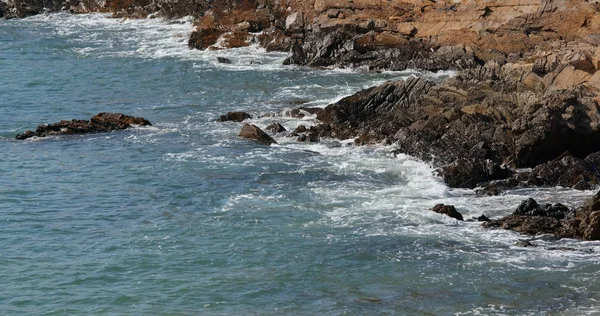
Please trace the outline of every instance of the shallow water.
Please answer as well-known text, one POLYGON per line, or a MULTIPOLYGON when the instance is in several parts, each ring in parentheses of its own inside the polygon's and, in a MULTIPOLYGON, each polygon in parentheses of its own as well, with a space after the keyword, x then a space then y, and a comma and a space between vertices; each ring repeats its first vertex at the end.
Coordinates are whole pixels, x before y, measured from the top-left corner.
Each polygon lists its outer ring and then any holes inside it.
MULTIPOLYGON (((256 47, 213 52, 187 50, 186 39, 193 26, 185 18, 176 23, 157 20, 119 20, 100 15, 53 14, 0 22, 0 147, 0 297, 0 315, 140 314, 161 315, 301 314, 308 315, 373 314, 414 315, 575 315, 598 313, 600 243, 545 239, 536 241, 540 248, 519 248, 514 243, 526 237, 511 232, 483 229, 476 223, 459 222, 427 210, 437 203, 453 204, 468 218, 484 213, 492 218, 508 214, 526 197, 576 206, 593 193, 556 188, 514 191, 502 196, 477 198, 471 190, 448 189, 428 165, 403 155, 394 157, 390 147, 357 147, 330 139, 316 144, 296 143, 293 138, 275 137, 280 144, 266 148, 236 137, 242 124, 214 122, 219 115, 234 110, 281 113, 302 104, 321 107, 361 89, 388 80, 420 75, 438 80, 449 74, 418 73, 414 71, 374 73, 343 70, 317 70, 280 66, 287 54, 267 53, 256 47), (20 141, 12 140, 17 133, 63 119, 88 118, 101 111, 121 112, 149 119, 155 126, 105 134, 20 141), (216 57, 229 57, 234 64, 218 64, 216 57), (565 246, 576 250, 549 250, 565 246)), ((288 128, 315 123, 314 118, 269 117, 250 121, 262 127, 276 120, 288 128)))

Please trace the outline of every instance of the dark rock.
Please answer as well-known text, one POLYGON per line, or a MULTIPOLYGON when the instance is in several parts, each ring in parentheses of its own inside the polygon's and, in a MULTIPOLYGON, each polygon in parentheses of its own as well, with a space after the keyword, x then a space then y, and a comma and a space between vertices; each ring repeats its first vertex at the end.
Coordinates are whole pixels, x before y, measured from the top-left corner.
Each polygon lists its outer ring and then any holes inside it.
POLYGON ((291 51, 292 55, 283 64, 295 64, 314 67, 334 66, 355 68, 360 67, 366 67, 371 70, 404 70, 409 68, 435 71, 444 69, 455 69, 462 65, 471 65, 475 61, 472 55, 462 49, 462 55, 456 56, 457 51, 448 50, 448 54, 454 54, 445 58, 445 51, 436 56, 434 47, 424 41, 413 39, 408 39, 406 36, 391 32, 380 32, 354 25, 345 25, 322 32, 312 32, 307 34, 302 43, 298 42, 292 45, 291 51))
POLYGON ((498 195, 507 190, 517 188, 523 184, 517 180, 513 178, 507 179, 495 180, 482 184, 477 184, 482 186, 474 190, 479 196, 484 195, 493 196, 498 195))
POLYGON ((232 61, 230 59, 223 57, 217 57, 217 61, 220 63, 227 64, 232 64, 232 61))
POLYGON ((598 183, 598 179, 600 179, 600 164, 594 159, 597 155, 591 156, 589 160, 578 158, 573 156, 568 152, 555 159, 539 165, 534 168, 532 173, 541 181, 541 185, 550 186, 554 186, 571 187, 583 190, 589 189, 598 183))
POLYGON ((548 234, 565 238, 575 238, 580 236, 578 227, 579 220, 575 219, 575 211, 566 207, 561 204, 548 204, 540 205, 534 200, 530 198, 521 203, 512 215, 507 216, 501 219, 483 223, 484 227, 497 227, 531 235, 548 234))
POLYGON ((221 115, 219 119, 217 120, 220 122, 232 121, 237 122, 241 122, 247 119, 252 119, 251 115, 245 112, 238 111, 236 112, 229 112, 225 115, 221 115))
POLYGON ((304 133, 308 131, 308 129, 303 125, 299 125, 293 132, 293 134, 298 135, 302 133, 304 133))
POLYGON ((588 161, 582 158, 600 150, 600 124, 600 112, 592 93, 581 86, 560 90, 543 91, 539 87, 542 79, 528 69, 504 67, 493 61, 461 71, 456 77, 447 79, 442 85, 420 78, 410 78, 405 81, 389 82, 363 90, 326 107, 316 116, 322 123, 319 127, 319 136, 343 139, 356 138, 356 144, 395 143, 404 153, 432 163, 440 169, 440 174, 450 187, 474 188, 479 185, 487 186, 489 181, 508 179, 515 175, 514 181, 499 182, 481 191, 488 194, 497 194, 506 188, 540 185, 545 186, 561 186, 588 189, 600 182, 600 159, 588 161), (525 175, 515 174, 511 169, 538 166, 523 180, 525 175), (572 155, 555 158, 568 150, 572 155))
POLYGON ((552 217, 558 219, 572 218, 575 214, 575 211, 559 203, 553 205, 547 204, 539 205, 533 198, 529 198, 523 201, 517 208, 513 215, 541 216, 552 217))
POLYGON ((285 127, 278 123, 273 123, 266 127, 266 130, 276 133, 281 133, 286 131, 285 127))
POLYGON ((511 174, 511 170, 502 167, 490 160, 458 159, 452 163, 441 168, 440 174, 446 183, 447 184, 452 187, 463 188, 474 188, 480 183, 486 181, 505 178, 511 174))
POLYGON ((239 136, 243 138, 251 139, 255 141, 260 144, 269 146, 269 145, 278 143, 274 139, 255 125, 248 124, 244 124, 240 132, 239 136))
MULTIPOLYGON (((57 12, 78 5, 79 1, 75 0, 15 0, 13 1, 0 1, 0 18, 22 18, 46 12, 57 12)), ((95 3, 90 3, 90 10, 94 10, 95 3)))
POLYGON ((299 142, 308 142, 312 143, 319 142, 320 140, 318 137, 312 134, 299 134, 297 140, 299 142))
POLYGON ((453 205, 436 204, 432 209, 432 211, 437 212, 435 213, 443 214, 461 221, 463 221, 463 217, 461 213, 459 213, 453 205))
POLYGON ((520 240, 516 242, 515 245, 521 247, 537 247, 538 245, 531 242, 532 241, 526 240, 520 240))
POLYGON ((23 140, 32 137, 42 137, 62 135, 70 135, 108 132, 126 129, 134 125, 147 126, 152 125, 149 121, 143 118, 130 116, 119 113, 100 113, 87 120, 74 120, 68 121, 64 120, 56 123, 38 126, 35 132, 30 130, 16 136, 16 139, 23 140))
MULTIPOLYGON (((495 220, 488 222, 484 222, 483 226, 488 228, 495 227, 511 230, 521 233, 530 235, 547 234, 558 234, 562 228, 562 224, 560 220, 551 217, 535 216, 509 215, 499 220, 495 220)), ((563 236, 566 237, 573 237, 571 236, 563 236)))
POLYGON ((488 222, 491 220, 488 217, 483 214, 481 216, 477 217, 477 221, 482 222, 488 222))
MULTIPOLYGON (((377 135, 377 140, 394 137, 399 128, 406 126, 421 116, 417 101, 431 89, 436 84, 423 78, 412 77, 404 81, 388 82, 376 87, 372 87, 345 98, 334 104, 328 106, 317 114, 317 118, 322 122, 331 126, 333 131, 344 131, 345 138, 352 138, 362 134, 372 133, 377 135)), ((340 138, 339 136, 331 135, 333 137, 340 138)))
POLYGON ((300 119, 305 117, 308 115, 314 115, 319 113, 324 109, 318 108, 305 107, 301 107, 299 108, 293 109, 286 113, 288 117, 289 116, 295 118, 300 118, 300 119))

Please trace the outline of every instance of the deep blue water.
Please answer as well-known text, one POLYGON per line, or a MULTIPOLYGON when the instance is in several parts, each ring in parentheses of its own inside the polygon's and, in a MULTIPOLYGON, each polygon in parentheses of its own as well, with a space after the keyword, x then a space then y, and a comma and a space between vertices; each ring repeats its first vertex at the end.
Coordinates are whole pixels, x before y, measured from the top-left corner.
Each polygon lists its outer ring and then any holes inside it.
MULTIPOLYGON (((227 111, 242 110, 255 114, 284 112, 304 102, 307 106, 322 106, 375 83, 420 74, 438 80, 446 75, 411 72, 384 73, 338 70, 316 70, 280 66, 286 54, 265 52, 256 47, 216 52, 189 51, 185 41, 192 27, 190 22, 172 23, 155 20, 113 20, 101 15, 56 14, 0 22, 0 285, 0 315, 343 315, 575 315, 599 313, 600 243, 569 240, 538 240, 538 248, 519 248, 514 243, 525 237, 508 231, 486 230, 475 223, 464 223, 427 211, 437 203, 455 204, 466 218, 483 214, 494 217, 508 214, 526 197, 576 206, 593 193, 561 189, 521 190, 500 197, 478 198, 469 190, 450 190, 435 176, 432 167, 406 156, 392 157, 392 147, 354 147, 331 139, 314 144, 296 143, 294 138, 276 135, 279 145, 264 147, 236 137, 242 123, 219 123, 214 120, 227 111), (72 118, 85 119, 105 110, 147 117, 155 126, 114 133, 21 141, 12 140, 16 134, 38 125, 72 118), (217 64, 216 56, 230 57, 232 65, 217 64), (576 250, 548 250, 552 247, 570 247, 576 250)), ((250 120, 262 127, 276 120, 288 128, 315 123, 314 118, 297 119, 281 116, 250 120)))

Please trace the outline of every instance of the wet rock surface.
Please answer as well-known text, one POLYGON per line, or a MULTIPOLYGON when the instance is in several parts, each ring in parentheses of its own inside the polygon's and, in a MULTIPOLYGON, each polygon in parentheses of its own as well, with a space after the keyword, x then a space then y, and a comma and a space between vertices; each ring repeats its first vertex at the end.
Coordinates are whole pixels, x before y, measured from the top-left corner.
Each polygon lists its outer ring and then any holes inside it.
POLYGON ((577 210, 571 209, 561 204, 548 204, 540 205, 534 200, 530 198, 523 201, 513 213, 503 218, 484 223, 483 226, 489 228, 500 228, 507 229, 530 235, 550 234, 562 238, 577 238, 587 240, 600 240, 600 192, 598 192, 584 205, 577 210))
POLYGON ((140 126, 148 126, 152 125, 149 121, 141 117, 134 117, 119 113, 100 113, 87 120, 75 120, 68 121, 64 120, 59 122, 45 125, 40 125, 35 131, 29 130, 16 136, 16 140, 22 140, 34 137, 43 137, 65 135, 87 134, 109 132, 127 129, 135 125, 140 126))
POLYGON ((246 123, 242 128, 239 134, 239 137, 250 139, 260 144, 268 146, 272 144, 278 143, 270 136, 265 132, 255 125, 246 123))
POLYGON ((251 115, 245 112, 237 111, 235 112, 229 112, 225 114, 220 116, 218 120, 220 122, 232 121, 237 122, 241 122, 247 119, 251 119, 252 117, 251 115))
POLYGON ((456 209, 453 205, 437 204, 431 210, 436 213, 443 214, 452 218, 462 221, 464 220, 462 214, 456 210, 456 209))
MULTIPOLYGON (((499 64, 492 60, 476 70, 465 70, 440 84, 421 78, 410 78, 405 81, 388 82, 376 87, 368 88, 327 107, 316 116, 323 123, 317 127, 319 137, 330 137, 342 139, 355 138, 356 144, 380 143, 395 144, 402 152, 434 164, 447 184, 453 187, 474 188, 491 181, 514 178, 503 185, 565 186, 581 189, 591 188, 598 184, 598 152, 600 148, 600 139, 598 98, 585 84, 575 83, 566 89, 555 89, 553 82, 546 91, 528 82, 534 76, 532 65, 499 64), (521 168, 534 168, 526 175, 516 171, 521 168), (515 67, 519 75, 517 79, 515 67)), ((490 192, 502 190, 498 182, 490 192)))

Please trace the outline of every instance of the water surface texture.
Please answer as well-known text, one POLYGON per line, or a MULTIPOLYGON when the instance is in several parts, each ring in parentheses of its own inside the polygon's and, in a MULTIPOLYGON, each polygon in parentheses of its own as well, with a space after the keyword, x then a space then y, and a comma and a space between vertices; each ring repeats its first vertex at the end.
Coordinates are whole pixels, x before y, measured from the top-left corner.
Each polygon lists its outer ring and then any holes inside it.
MULTIPOLYGON (((226 111, 241 110, 257 115, 265 112, 282 113, 299 105, 323 107, 353 92, 386 81, 418 74, 438 81, 449 74, 420 73, 415 71, 374 73, 343 70, 318 70, 281 66, 285 53, 267 53, 257 47, 211 52, 188 50, 186 42, 193 25, 186 19, 175 21, 110 19, 103 15, 54 14, 0 22, 0 285, 0 315, 543 315, 570 315, 593 314, 599 310, 600 243, 542 238, 537 248, 520 248, 514 243, 526 237, 507 231, 482 229, 477 223, 460 222, 427 210, 438 203, 454 204, 466 218, 485 214, 491 218, 508 214, 527 196, 542 202, 562 202, 574 207, 594 193, 556 188, 514 191, 499 197, 477 198, 472 191, 448 189, 430 166, 403 155, 391 155, 394 148, 382 146, 355 147, 332 139, 312 144, 297 143, 294 138, 276 137, 279 144, 267 148, 237 137, 242 123, 215 122, 226 111), (86 119, 99 112, 121 112, 149 119, 155 126, 114 133, 16 141, 13 136, 38 125, 71 118, 86 119), (218 64, 216 57, 230 58, 234 64, 218 64)), ((314 116, 301 119, 268 117, 249 121, 261 127, 278 120, 287 128, 315 124, 314 116)))

